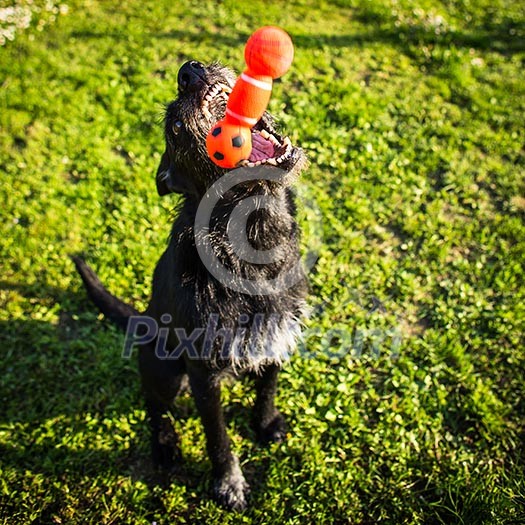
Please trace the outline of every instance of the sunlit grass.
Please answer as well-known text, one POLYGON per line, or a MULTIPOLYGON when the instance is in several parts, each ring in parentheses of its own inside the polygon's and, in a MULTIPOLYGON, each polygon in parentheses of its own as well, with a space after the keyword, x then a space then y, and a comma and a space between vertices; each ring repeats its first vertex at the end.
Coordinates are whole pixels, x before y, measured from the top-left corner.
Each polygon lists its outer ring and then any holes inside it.
POLYGON ((497 524, 521 522, 525 506, 523 442, 525 357, 524 216, 525 12, 520 3, 507 1, 367 0, 329 2, 160 2, 67 2, 70 10, 40 31, 33 24, 0 49, 1 305, 0 513, 5 524, 50 523, 207 523, 497 524), (83 252, 112 292, 142 308, 148 300, 152 270, 166 243, 175 197, 158 198, 153 177, 164 147, 160 122, 164 104, 175 96, 177 69, 185 59, 219 60, 241 70, 243 42, 256 27, 269 23, 284 26, 293 36, 297 54, 291 71, 275 87, 270 107, 294 141, 305 148, 312 164, 299 189, 318 209, 323 221, 312 229, 308 209, 300 211, 306 233, 304 248, 314 245, 320 257, 310 275, 312 312, 307 349, 294 357, 282 376, 279 402, 293 429, 287 443, 263 450, 253 443, 248 410, 254 395, 246 381, 224 390, 231 437, 252 488, 251 508, 240 516, 220 510, 209 496, 209 469, 201 426, 188 393, 178 403, 184 462, 176 476, 166 480, 152 469, 136 364, 120 357, 123 338, 89 303, 67 254, 83 252), (393 336, 399 334, 402 342, 392 358, 393 336))

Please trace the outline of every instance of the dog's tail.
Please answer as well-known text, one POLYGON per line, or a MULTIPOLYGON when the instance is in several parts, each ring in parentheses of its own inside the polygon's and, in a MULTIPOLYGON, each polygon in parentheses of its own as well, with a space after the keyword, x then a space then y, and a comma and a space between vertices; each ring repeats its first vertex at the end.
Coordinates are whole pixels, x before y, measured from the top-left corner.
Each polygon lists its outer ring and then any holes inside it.
POLYGON ((116 297, 111 294, 103 285, 94 272, 86 262, 77 256, 71 256, 73 261, 83 281, 89 297, 102 313, 118 326, 124 330, 127 328, 128 320, 131 316, 139 316, 139 312, 116 297))

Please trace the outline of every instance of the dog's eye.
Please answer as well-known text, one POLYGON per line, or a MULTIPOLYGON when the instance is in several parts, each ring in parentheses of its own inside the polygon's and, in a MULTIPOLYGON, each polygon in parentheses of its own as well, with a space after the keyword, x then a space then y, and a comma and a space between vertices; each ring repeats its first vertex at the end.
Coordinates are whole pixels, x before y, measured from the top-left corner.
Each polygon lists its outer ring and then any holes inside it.
POLYGON ((172 128, 174 134, 177 135, 178 135, 181 130, 183 126, 183 125, 181 121, 176 121, 178 122, 175 122, 172 128))

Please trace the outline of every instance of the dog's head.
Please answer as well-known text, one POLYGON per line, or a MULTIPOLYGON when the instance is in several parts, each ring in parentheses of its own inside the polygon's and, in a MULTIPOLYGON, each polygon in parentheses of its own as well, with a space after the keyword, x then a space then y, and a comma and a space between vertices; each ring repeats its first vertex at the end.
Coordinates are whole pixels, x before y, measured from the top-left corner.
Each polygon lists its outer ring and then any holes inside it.
MULTIPOLYGON (((220 177, 228 170, 216 166, 210 159, 206 149, 206 137, 213 125, 224 117, 228 98, 236 79, 233 71, 216 63, 207 66, 195 61, 189 61, 182 66, 178 74, 178 97, 167 106, 165 118, 165 135, 166 149, 162 157, 156 176, 157 188, 160 195, 174 192, 201 196, 220 177)), ((292 181, 305 166, 305 156, 301 149, 292 145, 289 139, 279 134, 274 126, 274 122, 270 114, 266 112, 252 130, 252 140, 254 145, 251 158, 243 164, 248 168, 265 164, 278 167, 286 173, 285 181, 292 181)))

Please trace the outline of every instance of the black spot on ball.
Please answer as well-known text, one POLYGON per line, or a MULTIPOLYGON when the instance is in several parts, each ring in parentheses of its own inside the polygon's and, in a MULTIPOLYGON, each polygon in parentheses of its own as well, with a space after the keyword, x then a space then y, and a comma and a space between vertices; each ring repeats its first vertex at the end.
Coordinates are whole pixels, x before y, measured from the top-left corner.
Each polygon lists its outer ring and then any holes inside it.
POLYGON ((232 141, 232 146, 236 148, 241 148, 245 142, 243 137, 239 135, 234 137, 233 136, 231 143, 232 141))
POLYGON ((214 129, 211 134, 212 134, 213 137, 217 137, 222 131, 222 128, 220 127, 218 127, 214 129))
POLYGON ((218 151, 213 154, 213 155, 216 160, 222 160, 224 159, 224 155, 218 151))

